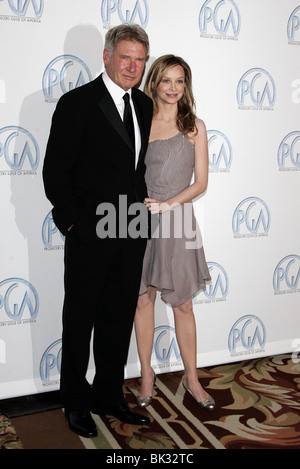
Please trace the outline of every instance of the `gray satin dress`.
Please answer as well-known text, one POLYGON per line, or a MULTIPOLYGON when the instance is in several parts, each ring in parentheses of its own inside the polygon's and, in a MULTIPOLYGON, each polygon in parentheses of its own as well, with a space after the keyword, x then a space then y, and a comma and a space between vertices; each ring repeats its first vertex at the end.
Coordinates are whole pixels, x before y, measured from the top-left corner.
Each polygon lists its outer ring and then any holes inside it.
MULTIPOLYGON (((200 230, 194 215, 193 205, 191 201, 159 215, 159 224, 152 237, 148 240, 144 260, 140 290, 140 294, 146 293, 148 285, 156 287, 161 293, 162 300, 173 306, 181 305, 199 291, 205 288, 206 284, 211 280, 205 257, 200 230)), ((146 167, 145 176, 149 197, 164 201, 178 194, 190 185, 194 167, 195 152, 193 143, 180 132, 173 137, 166 140, 158 140, 150 142, 145 159, 146 167)))

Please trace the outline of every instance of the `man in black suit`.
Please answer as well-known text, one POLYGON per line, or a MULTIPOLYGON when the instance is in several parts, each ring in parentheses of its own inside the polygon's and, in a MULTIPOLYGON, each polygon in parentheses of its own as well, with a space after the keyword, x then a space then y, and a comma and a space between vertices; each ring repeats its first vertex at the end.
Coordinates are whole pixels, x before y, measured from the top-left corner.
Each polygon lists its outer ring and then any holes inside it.
POLYGON ((66 236, 65 247, 65 296, 63 312, 63 335, 61 377, 61 393, 66 414, 71 430, 85 437, 97 436, 97 429, 89 411, 103 415, 112 415, 124 422, 141 425, 150 423, 149 418, 130 408, 125 401, 123 393, 124 367, 126 363, 139 287, 146 237, 124 236, 124 219, 129 223, 131 219, 123 212, 118 220, 116 234, 105 238, 101 230, 96 231, 100 204, 110 204, 115 207, 117 215, 124 207, 124 199, 128 207, 137 202, 142 203, 147 194, 144 178, 145 167, 144 160, 152 119, 152 101, 143 93, 134 87, 140 83, 148 57, 149 47, 147 33, 138 25, 121 25, 107 31, 103 56, 106 71, 93 81, 67 93, 61 97, 54 113, 44 164, 43 175, 46 195, 53 205, 53 217, 57 227, 66 236), (93 349, 96 372, 92 386, 86 380, 92 329, 94 333, 93 349), (133 142, 125 125, 124 114, 129 109, 122 98, 126 91, 129 95, 129 101, 134 128, 133 142))

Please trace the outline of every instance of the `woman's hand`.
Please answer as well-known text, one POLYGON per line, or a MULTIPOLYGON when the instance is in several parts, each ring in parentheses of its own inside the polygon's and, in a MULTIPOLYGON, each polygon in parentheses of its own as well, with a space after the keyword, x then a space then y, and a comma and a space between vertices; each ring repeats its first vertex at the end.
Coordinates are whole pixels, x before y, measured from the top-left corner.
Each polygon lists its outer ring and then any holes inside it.
POLYGON ((170 205, 166 202, 163 202, 158 200, 154 198, 145 198, 144 200, 144 204, 145 204, 149 212, 153 213, 151 214, 163 213, 170 210, 171 209, 170 205))

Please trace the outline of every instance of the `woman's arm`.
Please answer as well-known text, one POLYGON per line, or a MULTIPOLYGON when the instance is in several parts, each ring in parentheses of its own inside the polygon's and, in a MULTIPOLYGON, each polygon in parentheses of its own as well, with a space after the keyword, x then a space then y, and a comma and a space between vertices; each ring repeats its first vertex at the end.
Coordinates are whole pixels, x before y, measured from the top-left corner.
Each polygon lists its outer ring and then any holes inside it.
POLYGON ((203 121, 199 119, 196 120, 196 125, 198 133, 195 135, 189 137, 194 141, 195 149, 194 183, 175 196, 163 202, 152 198, 146 198, 144 202, 151 213, 162 213, 172 209, 179 205, 181 205, 192 200, 201 194, 206 190, 208 181, 208 149, 206 127, 203 121))

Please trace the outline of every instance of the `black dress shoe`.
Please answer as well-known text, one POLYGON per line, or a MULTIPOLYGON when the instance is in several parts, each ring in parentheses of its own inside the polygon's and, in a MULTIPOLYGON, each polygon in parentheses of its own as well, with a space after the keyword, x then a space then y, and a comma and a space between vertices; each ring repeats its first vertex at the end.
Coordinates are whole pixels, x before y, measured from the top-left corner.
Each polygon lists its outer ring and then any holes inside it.
POLYGON ((115 417, 122 422, 134 425, 150 425, 150 421, 149 417, 136 411, 128 406, 128 405, 125 401, 112 407, 103 410, 97 410, 95 409, 91 412, 101 415, 109 415, 115 417))
POLYGON ((95 438, 98 434, 97 429, 94 421, 91 416, 89 411, 77 410, 79 411, 71 411, 66 413, 66 417, 68 421, 70 430, 79 435, 83 437, 90 438, 95 438))

